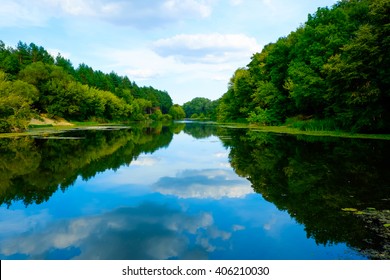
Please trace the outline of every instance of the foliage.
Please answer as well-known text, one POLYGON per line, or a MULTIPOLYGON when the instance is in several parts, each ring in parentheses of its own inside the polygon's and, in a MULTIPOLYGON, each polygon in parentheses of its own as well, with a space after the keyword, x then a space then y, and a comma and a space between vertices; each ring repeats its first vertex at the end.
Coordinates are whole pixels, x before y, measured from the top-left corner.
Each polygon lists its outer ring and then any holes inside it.
MULTIPOLYGON (((59 189, 65 190, 72 185, 79 176, 86 180, 107 169, 115 170, 124 165, 128 165, 142 153, 150 153, 168 145, 172 141, 173 133, 169 128, 162 126, 157 128, 147 127, 138 127, 134 125, 131 129, 86 130, 80 129, 76 131, 65 132, 61 136, 71 138, 61 141, 47 137, 38 137, 6 138, 0 139, 0 205, 6 204, 8 207, 17 201, 22 201, 26 206, 33 203, 39 204, 47 200, 59 189)), ((174 128, 180 131, 180 126, 174 128)))
POLYGON ((169 115, 172 116, 172 119, 177 120, 184 119, 186 115, 186 114, 181 106, 177 104, 176 104, 172 106, 169 111, 169 115))
POLYGON ((190 101, 183 104, 183 109, 185 113, 185 117, 190 118, 198 118, 202 113, 204 117, 207 118, 215 120, 216 118, 216 109, 218 104, 218 100, 214 101, 209 100, 211 99, 200 97, 196 97, 190 101))
POLYGON ((35 113, 31 106, 38 98, 38 90, 34 86, 20 80, 12 81, 8 80, 4 72, 0 71, 0 132, 8 132, 26 129, 30 120, 35 114, 35 113))
POLYGON ((245 118, 250 122, 272 125, 282 124, 289 118, 299 115, 305 116, 311 121, 304 124, 308 128, 312 123, 318 128, 329 129, 336 128, 356 132, 380 132, 385 133, 390 131, 390 111, 388 107, 390 103, 390 72, 388 66, 390 62, 390 19, 390 0, 342 0, 330 8, 319 8, 315 14, 309 15, 306 23, 287 36, 265 46, 261 52, 254 54, 246 68, 239 68, 230 80, 227 92, 222 97, 217 109, 218 121, 233 121, 245 118), (332 125, 322 125, 327 123, 332 125))
POLYGON ((43 47, 39 47, 32 43, 29 45, 19 42, 16 48, 6 47, 4 43, 0 40, 0 132, 25 129, 34 113, 41 114, 45 113, 51 116, 57 116, 76 121, 94 120, 115 121, 140 120, 153 119, 157 120, 170 119, 168 113, 173 104, 171 98, 167 92, 148 87, 139 87, 127 77, 120 76, 114 72, 108 74, 94 70, 86 64, 81 64, 75 69, 70 61, 59 54, 54 59, 43 47), (163 117, 158 114, 159 110, 163 117))

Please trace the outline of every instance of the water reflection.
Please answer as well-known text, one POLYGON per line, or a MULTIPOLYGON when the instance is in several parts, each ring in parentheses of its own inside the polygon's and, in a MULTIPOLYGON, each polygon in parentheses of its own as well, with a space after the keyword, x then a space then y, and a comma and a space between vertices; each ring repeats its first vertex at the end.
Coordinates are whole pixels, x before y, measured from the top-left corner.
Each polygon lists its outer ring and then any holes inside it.
POLYGON ((152 187, 155 191, 165 195, 174 195, 180 198, 190 198, 207 199, 205 198, 220 199, 225 197, 234 198, 242 198, 249 194, 253 193, 253 190, 247 182, 247 181, 236 177, 234 172, 232 170, 214 169, 206 169, 204 170, 183 170, 174 177, 161 177, 152 187))
POLYGON ((109 130, 75 130, 66 132, 61 140, 58 136, 33 138, 26 137, 18 138, 0 139, 0 205, 5 204, 9 206, 15 201, 22 200, 26 206, 33 203, 38 204, 48 200, 55 191, 59 188, 64 191, 75 182, 79 175, 86 181, 99 173, 110 169, 115 170, 124 165, 128 165, 142 153, 152 153, 162 147, 167 147, 172 139, 173 133, 169 128, 160 126, 156 128, 133 128, 109 130))
MULTIPOLYGON (((345 242, 351 246, 367 252, 374 258, 390 258, 389 249, 390 235, 383 222, 378 224, 378 219, 372 218, 368 224, 361 217, 344 212, 340 209, 348 208, 365 209, 369 207, 380 211, 390 209, 390 176, 387 163, 390 153, 390 144, 386 141, 358 140, 354 139, 306 137, 302 136, 298 137, 249 131, 232 131, 230 140, 221 140, 231 148, 229 159, 236 173, 247 178, 252 184, 255 191, 277 206, 281 210, 286 210, 295 220, 304 225, 308 237, 312 237, 320 244, 333 244, 345 242), (378 226, 382 236, 378 236, 378 226)), ((387 211, 381 212, 376 211, 382 215, 387 212, 387 219, 390 218, 387 211)))
POLYGON ((340 209, 345 208, 376 208, 383 218, 384 210, 389 209, 390 188, 386 162, 390 154, 388 142, 349 139, 287 136, 239 129, 229 129, 209 124, 182 123, 174 126, 136 127, 111 130, 78 130, 58 135, 53 139, 24 138, 0 140, 0 259, 293 259, 335 259, 390 258, 388 254, 389 238, 385 227, 373 218, 368 220, 340 209))
POLYGON ((207 252, 210 248, 210 239, 227 238, 229 234, 217 229, 213 224, 213 218, 208 212, 195 215, 189 215, 167 205, 160 205, 152 203, 148 203, 133 207, 119 208, 101 215, 82 217, 69 220, 55 222, 44 228, 35 230, 32 234, 28 232, 14 238, 10 238, 1 248, 1 255, 24 255, 34 259, 47 259, 55 251, 56 255, 61 253, 66 254, 67 258, 80 259, 144 259, 195 258, 206 258, 207 252), (201 231, 211 231, 215 234, 205 237, 201 237, 201 231), (193 236, 198 240, 192 244, 189 240, 193 236))

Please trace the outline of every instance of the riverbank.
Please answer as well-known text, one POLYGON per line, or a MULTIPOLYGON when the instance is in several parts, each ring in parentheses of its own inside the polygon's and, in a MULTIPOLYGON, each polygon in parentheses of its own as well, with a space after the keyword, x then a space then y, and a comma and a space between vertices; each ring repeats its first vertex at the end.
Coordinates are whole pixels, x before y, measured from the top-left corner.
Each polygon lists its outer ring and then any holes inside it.
POLYGON ((42 114, 39 118, 35 118, 30 121, 28 130, 22 132, 0 133, 0 138, 24 137, 25 136, 38 136, 56 134, 61 133, 65 131, 74 129, 90 127, 94 129, 104 129, 108 127, 122 125, 117 123, 101 123, 92 121, 78 122, 71 122, 59 117, 49 118, 42 114))
MULTIPOLYGON (((209 121, 203 121, 205 122, 223 127, 234 128, 243 128, 250 129, 254 131, 269 132, 273 133, 297 135, 302 135, 324 137, 335 137, 348 138, 367 139, 390 140, 390 134, 371 134, 353 133, 342 131, 321 131, 317 130, 309 131, 303 131, 297 128, 293 128, 288 126, 263 126, 255 124, 239 123, 220 123, 209 121)), ((56 133, 78 127, 93 126, 111 126, 122 125, 117 123, 102 123, 86 121, 87 122, 70 122, 60 118, 50 119, 46 117, 42 117, 41 120, 33 119, 30 123, 30 129, 24 132, 8 133, 0 133, 0 138, 41 135, 43 133, 56 133)), ((202 121, 188 119, 189 121, 202 122, 202 121)))
POLYGON ((318 130, 314 131, 303 131, 299 129, 286 126, 262 126, 254 124, 236 123, 221 123, 219 125, 231 128, 247 128, 251 129, 255 131, 267 132, 285 134, 299 135, 318 136, 337 137, 348 138, 371 139, 390 140, 390 134, 369 134, 355 133, 340 131, 322 131, 318 130))
POLYGON ((53 118, 48 118, 47 116, 43 115, 42 115, 38 118, 34 118, 30 120, 29 127, 35 128, 33 127, 41 127, 60 126, 74 126, 74 124, 62 118, 57 117, 53 118))

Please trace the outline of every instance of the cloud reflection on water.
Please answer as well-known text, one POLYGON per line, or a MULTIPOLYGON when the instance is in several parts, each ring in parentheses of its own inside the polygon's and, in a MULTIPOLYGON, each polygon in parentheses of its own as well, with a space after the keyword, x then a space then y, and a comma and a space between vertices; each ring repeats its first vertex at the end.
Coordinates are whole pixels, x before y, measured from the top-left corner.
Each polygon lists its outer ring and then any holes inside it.
POLYGON ((216 199, 220 199, 224 197, 233 198, 244 198, 246 195, 254 193, 253 189, 247 180, 239 177, 231 170, 215 169, 206 169, 204 170, 184 170, 180 172, 174 177, 161 177, 152 187, 152 189, 164 195, 173 195, 182 198, 193 198, 204 199, 209 198, 216 199))
POLYGON ((9 239, 5 242, 0 243, 0 254, 7 256, 22 254, 32 259, 45 259, 54 251, 66 250, 70 248, 77 248, 69 258, 78 259, 168 259, 172 258, 187 259, 207 259, 208 253, 217 249, 212 243, 218 239, 226 241, 230 238, 231 234, 217 228, 210 213, 189 214, 165 205, 161 205, 154 203, 145 203, 135 207, 119 208, 101 215, 84 217, 53 223, 42 229, 34 229, 9 239))

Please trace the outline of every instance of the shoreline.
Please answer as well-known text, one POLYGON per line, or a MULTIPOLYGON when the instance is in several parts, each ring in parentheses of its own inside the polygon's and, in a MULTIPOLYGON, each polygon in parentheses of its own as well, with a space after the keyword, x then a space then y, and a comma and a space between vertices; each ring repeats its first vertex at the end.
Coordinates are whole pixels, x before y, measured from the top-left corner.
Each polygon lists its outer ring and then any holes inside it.
POLYGON ((245 128, 250 129, 254 131, 265 132, 277 133, 281 134, 298 135, 325 137, 333 137, 348 138, 363 139, 390 140, 390 134, 372 134, 356 133, 341 131, 314 131, 316 130, 308 131, 303 131, 297 128, 293 128, 286 126, 261 126, 253 124, 233 123, 215 123, 224 127, 233 128, 245 128))
MULTIPOLYGON (((384 140, 390 140, 390 134, 371 134, 355 133, 339 131, 303 131, 297 128, 293 128, 285 126, 261 126, 253 124, 237 123, 229 123, 207 122, 213 125, 235 129, 240 128, 249 129, 253 131, 293 135, 299 135, 323 137, 331 137, 348 138, 361 139, 384 140)), ((30 136, 38 136, 44 134, 51 134, 60 133, 64 131, 80 128, 92 127, 109 126, 108 127, 122 125, 117 123, 112 123, 82 122, 70 122, 61 120, 60 122, 53 121, 48 123, 47 121, 39 124, 31 123, 31 127, 26 131, 22 132, 0 133, 0 138, 8 138, 30 136)), ((198 122, 196 119, 194 122, 198 122)))

